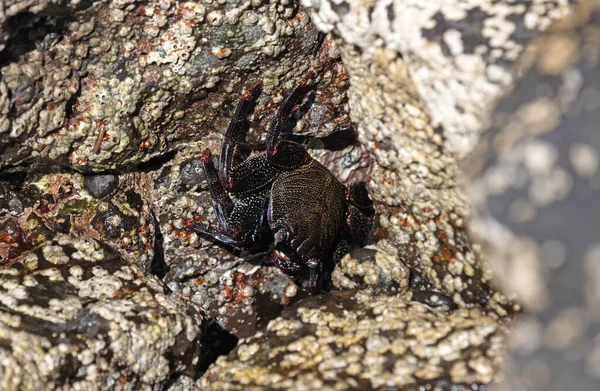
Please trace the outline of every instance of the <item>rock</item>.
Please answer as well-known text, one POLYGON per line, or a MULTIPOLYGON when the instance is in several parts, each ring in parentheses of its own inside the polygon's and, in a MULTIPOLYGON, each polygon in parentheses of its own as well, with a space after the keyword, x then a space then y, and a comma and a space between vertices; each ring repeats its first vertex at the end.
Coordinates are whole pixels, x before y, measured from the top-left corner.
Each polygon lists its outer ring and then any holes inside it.
POLYGON ((117 176, 112 174, 100 174, 98 175, 89 175, 84 177, 84 187, 93 197, 98 198, 102 198, 107 195, 111 193, 117 187, 119 183, 117 176))
POLYGON ((536 41, 521 63, 523 77, 511 94, 499 102, 491 121, 493 126, 484 133, 479 146, 468 164, 471 177, 470 191, 475 209, 472 230, 481 241, 496 275, 506 290, 517 293, 528 314, 520 317, 511 339, 513 362, 504 389, 597 390, 600 376, 600 288, 600 246, 597 235, 600 221, 599 167, 600 135, 597 130, 600 119, 600 45, 598 40, 600 9, 598 2, 582 2, 575 13, 554 25, 536 41))
POLYGON ((323 143, 323 139, 312 142, 309 146, 309 151, 312 157, 319 161, 331 171, 342 183, 347 184, 358 182, 367 182, 372 164, 372 160, 366 150, 357 143, 353 129, 350 130, 352 137, 350 140, 344 140, 343 135, 336 134, 329 137, 333 141, 337 143, 341 141, 344 148, 339 149, 337 145, 328 145, 327 140, 323 143))
POLYGON ((536 32, 545 29, 551 20, 565 14, 569 9, 554 2, 546 2, 534 5, 496 3, 472 0, 458 6, 441 2, 399 1, 346 1, 338 2, 305 0, 304 4, 311 7, 314 22, 321 31, 333 33, 351 84, 348 93, 352 119, 358 124, 358 140, 373 159, 369 180, 369 192, 376 204, 377 218, 376 235, 380 242, 374 245, 384 250, 394 246, 401 257, 394 263, 407 265, 411 273, 410 290, 417 292, 436 292, 451 297, 459 307, 487 305, 503 316, 514 312, 519 308, 493 286, 490 273, 482 264, 480 251, 468 235, 469 201, 460 187, 459 161, 472 150, 492 108, 492 102, 503 94, 515 80, 516 60, 536 32))
POLYGON ((194 308, 165 293, 163 286, 156 278, 144 276, 142 269, 125 261, 111 248, 93 239, 83 239, 58 233, 54 238, 2 266, 0 270, 0 345, 1 368, 0 387, 4 390, 79 389, 156 389, 166 383, 172 374, 193 370, 197 364, 202 336, 202 317, 194 308))
POLYGON ((270 322, 266 330, 244 341, 228 356, 222 356, 209 369, 202 380, 204 390, 358 390, 442 389, 465 390, 482 389, 495 378, 495 369, 502 363, 503 347, 502 328, 494 317, 488 316, 477 310, 460 310, 450 313, 394 296, 375 296, 367 291, 330 293, 308 298, 292 306, 278 318, 270 322))
MULTIPOLYGON (((303 4, 314 11, 312 15, 315 24, 323 32, 334 31, 340 38, 340 51, 352 83, 351 100, 357 100, 357 95, 378 105, 372 107, 372 114, 378 119, 370 130, 374 131, 380 120, 389 126, 392 109, 398 107, 398 117, 410 116, 409 124, 398 123, 397 127, 404 128, 404 137, 392 138, 390 130, 376 137, 380 143, 384 140, 406 148, 420 140, 440 138, 434 145, 442 145, 441 159, 450 152, 461 157, 466 156, 476 144, 479 134, 486 124, 495 101, 502 96, 517 78, 515 63, 535 34, 546 29, 551 22, 569 13, 568 2, 546 1, 533 3, 468 0, 459 5, 442 1, 396 0, 365 2, 358 0, 339 1, 303 0, 303 4), (370 79, 359 80, 357 72, 363 62, 365 66, 372 65, 370 79), (406 135, 420 131, 426 133, 406 145, 406 135), (361 96, 359 84, 378 86, 361 96), (416 126, 424 116, 431 122, 423 127, 416 126), (391 104, 392 94, 400 104, 396 106, 391 104), (385 77, 376 84, 375 75, 385 77)), ((399 156, 396 163, 405 164, 408 157, 399 156)), ((359 112, 354 112, 353 117, 359 119, 359 112)), ((389 163, 393 165, 395 160, 390 156, 389 163)), ((390 151, 388 146, 379 149, 390 151)), ((431 176, 440 170, 432 170, 431 176)))
POLYGON ((23 30, 27 31, 26 29, 37 23, 44 20, 50 12, 47 11, 49 7, 54 13, 74 11, 80 8, 86 7, 85 2, 64 0, 40 0, 34 1, 4 0, 2 12, 0 15, 0 51, 3 51, 8 45, 15 53, 31 44, 25 40, 26 34, 23 30))
POLYGON ((11 5, 0 18, 0 51, 4 44, 0 69, 0 168, 46 161, 83 172, 129 169, 137 164, 199 142, 205 148, 210 137, 220 133, 241 93, 257 80, 263 80, 265 94, 259 103, 270 110, 256 112, 255 122, 265 126, 272 107, 280 98, 278 94, 291 87, 312 71, 316 82, 324 80, 321 91, 314 96, 315 107, 302 125, 304 132, 315 134, 348 123, 345 87, 347 80, 331 39, 325 39, 312 25, 307 14, 294 2, 285 1, 183 2, 155 0, 143 3, 124 1, 108 2, 97 0, 81 2, 70 1, 32 2, 11 5))
POLYGON ((24 179, 14 179, 2 183, 6 190, 0 196, 0 206, 7 205, 0 212, 0 236, 0 259, 5 260, 10 259, 22 252, 52 238, 59 233, 66 234, 85 235, 102 241, 118 249, 124 258, 146 270, 149 269, 154 252, 154 223, 148 197, 151 197, 151 187, 147 188, 149 181, 143 174, 125 174, 120 178, 108 175, 108 185, 101 192, 106 192, 112 187, 118 186, 117 191, 98 197, 100 189, 91 185, 89 177, 84 177, 80 174, 51 173, 30 175, 24 179), (92 192, 87 191, 92 186, 92 192))
POLYGON ((580 138, 571 128, 591 134, 595 101, 596 40, 581 44, 582 36, 594 37, 595 26, 536 42, 533 37, 570 12, 566 2, 501 2, 470 0, 461 2, 305 0, 316 26, 296 1, 221 2, 32 0, 6 3, 0 15, 0 368, 7 389, 73 388, 162 389, 422 389, 483 390, 501 376, 504 324, 521 307, 496 287, 469 232, 470 200, 461 188, 462 160, 481 142, 483 162, 468 163, 477 193, 474 232, 490 227, 484 243, 494 262, 507 256, 524 261, 513 268, 524 273, 511 281, 525 282, 525 307, 541 311, 524 317, 513 338, 518 349, 511 385, 533 384, 570 388, 560 372, 589 383, 596 372, 597 345, 580 342, 597 336, 596 251, 590 239, 567 223, 572 213, 586 223, 584 233, 595 232, 593 208, 581 208, 596 185, 595 139, 580 138), (195 221, 217 226, 199 158, 206 147, 216 154, 240 94, 258 79, 265 85, 250 121, 249 143, 261 144, 271 115, 285 91, 306 77, 312 88, 290 121, 291 137, 309 145, 309 151, 343 182, 366 181, 378 215, 368 248, 354 250, 334 268, 333 286, 346 291, 305 298, 302 278, 294 280, 269 263, 267 253, 234 250, 198 236, 190 227, 195 221), (542 227, 510 219, 514 193, 525 199, 517 214, 526 219, 531 199, 548 203, 534 209, 537 217, 549 213, 542 227), (540 187, 529 177, 487 171, 515 161, 545 179, 540 187), (495 103, 525 74, 516 94, 495 110, 495 103), (558 272, 577 287, 576 294, 564 294, 558 272), (202 380, 197 379, 210 363, 233 347, 243 337, 235 351, 210 367, 202 380), (518 133, 504 137, 504 128, 538 132, 523 141, 518 133), (503 184, 513 187, 508 195, 489 196, 503 184), (560 149, 554 133, 569 141, 569 151, 560 149), (494 148, 511 141, 508 155, 494 148), (541 277, 545 260, 556 266, 541 277), (547 307, 543 297, 551 298, 556 307, 547 307), (564 356, 582 359, 565 364, 564 356), (540 319, 554 319, 547 329, 540 319), (351 130, 349 110, 358 132, 351 130), (547 168, 536 155, 552 162, 547 168), (579 263, 560 260, 587 259, 579 263))
MULTIPOLYGON (((348 290, 369 288, 376 292, 403 292, 409 286, 409 271, 406 265, 399 261, 399 257, 394 253, 391 254, 375 246, 371 245, 353 251, 345 256, 335 268, 332 275, 332 281, 334 286, 339 289, 348 290)), ((388 250, 395 252, 395 247, 388 250)))

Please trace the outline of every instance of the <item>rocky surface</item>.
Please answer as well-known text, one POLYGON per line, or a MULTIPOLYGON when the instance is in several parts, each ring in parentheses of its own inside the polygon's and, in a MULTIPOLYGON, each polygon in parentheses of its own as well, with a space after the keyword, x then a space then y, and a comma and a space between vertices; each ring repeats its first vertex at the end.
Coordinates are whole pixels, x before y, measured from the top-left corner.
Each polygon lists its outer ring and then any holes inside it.
MULTIPOLYGON (((371 124, 364 141, 381 142, 386 140, 392 144, 379 149, 382 155, 395 145, 395 150, 406 149, 427 152, 416 143, 428 141, 441 147, 437 165, 426 164, 431 181, 442 175, 436 167, 443 163, 448 176, 453 177, 446 159, 451 154, 464 157, 471 151, 487 121, 497 99, 502 96, 518 76, 515 72, 515 63, 533 36, 569 12, 569 0, 555 0, 501 2, 486 0, 446 1, 390 0, 366 2, 358 0, 322 1, 304 0, 305 6, 314 8, 313 19, 320 31, 334 31, 340 38, 340 50, 349 73, 357 81, 359 74, 368 79, 352 83, 351 98, 358 107, 358 96, 375 105, 371 110, 353 111, 353 118, 371 124), (398 131, 378 125, 378 120, 388 126, 397 106, 396 116, 409 124, 397 125, 398 131), (412 133, 421 133, 421 137, 407 138, 412 133), (427 117, 430 124, 418 126, 427 117), (366 93, 367 83, 373 88, 367 93, 366 93), (386 84, 376 76, 385 77, 386 84), (368 119, 360 115, 369 115, 368 119)), ((396 157, 388 156, 388 165, 408 165, 409 155, 396 157)), ((413 174, 423 176, 423 168, 413 166, 413 174)))
POLYGON ((473 230, 482 234, 491 261, 510 259, 505 278, 523 298, 526 309, 540 311, 526 316, 513 337, 518 350, 510 388, 562 386, 559 368, 591 385, 597 375, 597 345, 583 342, 598 337, 595 250, 593 239, 559 223, 577 215, 588 233, 595 231, 592 198, 597 185, 594 135, 597 61, 597 26, 581 27, 589 10, 539 41, 531 40, 556 20, 569 15, 569 0, 546 0, 530 2, 381 0, 374 1, 303 0, 307 10, 294 1, 108 1, 31 0, 0 2, 0 382, 5 389, 265 389, 484 390, 500 378, 507 323, 521 307, 497 288, 469 231, 470 201, 461 188, 462 160, 482 140, 478 156, 468 164, 476 213, 473 230), (240 94, 258 79, 265 85, 250 120, 249 142, 260 146, 266 124, 286 90, 305 77, 312 88, 289 123, 293 136, 345 183, 366 180, 378 214, 368 246, 344 256, 332 273, 332 292, 307 298, 302 279, 292 279, 268 262, 268 253, 227 248, 198 236, 190 228, 195 221, 217 226, 199 159, 204 147, 216 152, 240 94), (496 108, 497 101, 512 87, 515 93, 496 108), (564 295, 564 286, 585 287, 564 295))
POLYGON ((91 238, 83 239, 58 233, 54 238, 43 243, 13 260, 4 263, 0 272, 0 385, 3 390, 82 389, 117 389, 121 390, 154 389, 166 384, 173 372, 193 371, 198 362, 204 323, 201 314, 175 297, 166 295, 163 285, 156 278, 144 276, 142 269, 126 261, 107 245, 91 238))
POLYGON ((397 260, 398 255, 394 249, 389 249, 389 253, 374 245, 370 245, 363 248, 357 249, 346 255, 335 268, 332 277, 333 285, 337 288, 343 290, 350 290, 370 287, 373 291, 392 292, 404 292, 409 285, 410 271, 407 266, 397 260))
POLYGON ((484 249, 505 289, 517 293, 528 313, 520 318, 512 337, 513 361, 506 388, 516 390, 532 389, 559 390, 567 389, 596 390, 600 382, 600 268, 600 245, 597 234, 600 215, 600 134, 597 129, 600 119, 600 3, 584 2, 574 15, 552 26, 548 33, 536 40, 527 56, 522 59, 523 78, 511 94, 499 103, 492 119, 494 126, 485 132, 476 153, 468 164, 472 177, 470 189, 476 211, 472 228, 484 245, 484 249))
POLYGON ((114 175, 86 176, 75 173, 50 173, 46 174, 33 174, 24 178, 20 175, 8 175, 0 184, 0 260, 5 261, 61 233, 80 235, 101 240, 117 249, 124 258, 149 271, 154 252, 154 225, 152 212, 148 200, 151 182, 142 174, 130 174, 119 177, 114 175))
MULTIPOLYGON (((0 168, 42 159, 80 171, 98 171, 128 167, 195 142, 207 143, 228 116, 241 91, 259 79, 264 81, 264 89, 271 101, 263 107, 270 108, 278 98, 275 93, 296 83, 310 70, 335 80, 326 101, 316 97, 317 108, 306 122, 306 132, 316 133, 321 124, 334 127, 348 120, 343 108, 343 86, 345 79, 338 61, 331 57, 327 45, 321 45, 323 37, 310 22, 308 15, 293 2, 223 2, 128 1, 99 1, 18 2, 7 5, 0 19, 3 24, 0 41, 4 46, 0 68, 0 168)), ((256 115, 264 119, 264 112, 256 115)))
MULTIPOLYGON (((485 305, 506 316, 519 308, 490 284, 490 272, 481 264, 481 253, 469 237, 467 223, 470 213, 469 203, 460 186, 459 160, 471 151, 494 103, 515 81, 517 67, 516 60, 534 34, 546 28, 551 21, 565 14, 569 8, 560 2, 518 3, 510 4, 482 1, 463 2, 460 6, 452 2, 382 1, 378 2, 346 1, 336 2, 307 0, 303 4, 313 7, 313 19, 320 30, 333 33, 350 79, 349 100, 352 118, 358 125, 358 139, 374 159, 369 181, 369 191, 377 206, 378 222, 375 232, 379 240, 375 245, 401 269, 406 266, 411 270, 409 288, 417 292, 437 291, 451 297, 458 306, 485 305)), ((354 272, 341 270, 340 275, 354 272)))
POLYGON ((229 356, 219 358, 204 376, 202 386, 209 390, 361 390, 374 389, 383 390, 448 388, 452 384, 455 390, 476 390, 493 379, 495 370, 503 359, 502 329, 494 318, 475 310, 462 310, 451 313, 444 309, 436 310, 419 303, 411 303, 402 297, 380 295, 376 297, 367 291, 348 291, 313 297, 294 305, 280 317, 270 323, 265 331, 243 341, 229 356))

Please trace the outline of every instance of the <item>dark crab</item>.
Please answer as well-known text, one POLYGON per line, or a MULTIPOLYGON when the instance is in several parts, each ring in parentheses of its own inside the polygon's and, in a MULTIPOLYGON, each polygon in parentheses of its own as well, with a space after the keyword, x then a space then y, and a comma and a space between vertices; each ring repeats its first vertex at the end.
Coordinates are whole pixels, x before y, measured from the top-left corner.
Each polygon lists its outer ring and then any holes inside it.
POLYGON ((254 155, 234 166, 234 159, 245 142, 248 128, 247 118, 261 89, 262 83, 256 83, 241 97, 224 139, 216 169, 209 149, 204 150, 202 161, 213 203, 220 227, 216 229, 196 222, 192 227, 197 233, 207 235, 219 241, 238 248, 246 248, 258 243, 267 235, 275 245, 271 260, 288 275, 297 276, 309 270, 309 291, 318 292, 322 286, 323 263, 329 261, 328 266, 355 245, 364 245, 372 224, 373 208, 363 181, 346 187, 340 183, 328 169, 311 157, 302 144, 279 138, 296 104, 307 91, 307 82, 304 81, 291 90, 272 119, 266 138, 266 151, 254 155))

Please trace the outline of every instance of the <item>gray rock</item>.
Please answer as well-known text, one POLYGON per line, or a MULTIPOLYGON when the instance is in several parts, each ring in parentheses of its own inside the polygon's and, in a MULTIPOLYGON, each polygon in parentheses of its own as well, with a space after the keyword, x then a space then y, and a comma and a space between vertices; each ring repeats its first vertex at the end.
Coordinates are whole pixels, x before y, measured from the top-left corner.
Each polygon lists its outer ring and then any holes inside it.
POLYGON ((125 261, 111 248, 93 239, 84 239, 60 234, 0 268, 0 362, 0 386, 3 390, 82 389, 94 390, 109 389, 127 390, 160 388, 175 373, 193 370, 198 361, 202 329, 202 317, 194 308, 165 293, 164 288, 156 278, 144 276, 140 268, 125 261))
POLYGON ((111 174, 100 174, 98 175, 89 175, 84 177, 84 187, 93 197, 98 198, 102 198, 107 195, 111 193, 117 187, 119 183, 118 176, 111 174))
MULTIPOLYGON (((391 116, 390 108, 397 106, 401 117, 406 114, 414 118, 426 116, 430 118, 430 125, 437 136, 430 134, 429 126, 415 128, 426 133, 422 139, 441 138, 436 144, 443 146, 442 155, 448 154, 446 150, 460 157, 466 156, 476 144, 479 134, 487 122, 495 101, 502 96, 518 77, 515 66, 518 58, 535 34, 546 29, 551 23, 569 12, 568 1, 496 2, 484 0, 466 0, 459 5, 454 2, 409 0, 386 0, 367 3, 359 0, 326 1, 320 0, 303 0, 304 5, 314 10, 313 19, 318 28, 323 32, 335 31, 344 43, 340 49, 352 83, 360 82, 354 63, 360 56, 365 65, 372 64, 371 75, 385 75, 386 83, 380 79, 378 88, 361 97, 372 101, 374 118, 387 123, 387 117, 391 116), (400 104, 393 107, 388 97, 394 92, 400 104), (410 82, 402 83, 404 72, 409 72, 410 82), (378 109, 385 106, 389 111, 378 109)), ((369 138, 385 139, 393 144, 409 147, 404 137, 393 138, 389 132, 377 135, 371 134, 369 138)), ((406 163, 408 157, 398 156, 399 164, 406 163)), ((353 87, 352 95, 356 95, 359 87, 353 87)), ((410 134, 410 126, 405 125, 405 132, 410 134)), ((438 170, 433 169, 428 175, 433 176, 438 170)), ((395 164, 394 159, 390 157, 388 163, 395 164)), ((354 112, 353 117, 359 119, 358 112, 354 112)))
POLYGON ((384 390, 435 389, 469 390, 481 389, 495 377, 495 369, 501 364, 503 355, 503 339, 502 328, 494 317, 487 316, 476 310, 460 310, 452 313, 409 301, 404 297, 374 295, 367 291, 350 291, 325 294, 305 299, 294 305, 278 318, 270 322, 266 330, 244 341, 228 356, 222 356, 209 369, 202 380, 204 390, 384 390))
POLYGON ((584 2, 574 15, 554 25, 547 33, 536 40, 532 49, 522 60, 523 77, 512 93, 499 103, 492 119, 493 126, 483 135, 479 146, 468 165, 472 179, 470 190, 476 211, 472 229, 481 241, 497 276, 506 290, 518 293, 527 313, 519 319, 512 337, 512 368, 507 375, 506 389, 583 390, 597 390, 600 377, 600 284, 600 243, 597 238, 600 227, 600 134, 597 127, 600 122, 600 45, 598 41, 600 6, 597 2, 584 2))

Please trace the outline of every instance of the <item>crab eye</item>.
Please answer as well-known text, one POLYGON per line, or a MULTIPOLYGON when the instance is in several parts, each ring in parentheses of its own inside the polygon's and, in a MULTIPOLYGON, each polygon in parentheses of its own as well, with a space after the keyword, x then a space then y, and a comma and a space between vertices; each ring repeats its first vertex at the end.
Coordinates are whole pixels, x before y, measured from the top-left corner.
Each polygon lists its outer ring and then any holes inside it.
POLYGON ((283 230, 280 230, 275 233, 274 238, 276 243, 281 243, 288 239, 288 234, 287 232, 283 230))

